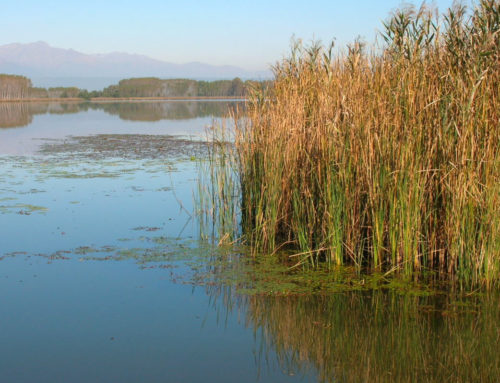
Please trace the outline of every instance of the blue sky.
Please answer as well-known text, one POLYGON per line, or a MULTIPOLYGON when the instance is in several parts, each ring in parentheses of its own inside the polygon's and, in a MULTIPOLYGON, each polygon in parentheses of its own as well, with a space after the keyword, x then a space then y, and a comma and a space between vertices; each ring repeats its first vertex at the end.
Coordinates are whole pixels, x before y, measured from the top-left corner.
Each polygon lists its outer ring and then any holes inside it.
MULTIPOLYGON (((292 34, 307 41, 316 38, 328 43, 334 37, 339 45, 344 45, 359 35, 372 42, 377 30, 381 29, 381 21, 387 17, 390 11, 401 5, 401 0, 336 0, 278 1, 269 0, 237 1, 215 0, 207 1, 179 0, 175 1, 145 0, 81 0, 77 1, 63 0, 0 0, 0 44, 19 42, 45 41, 53 46, 73 49, 87 53, 107 53, 115 51, 143 54, 154 58, 177 63, 199 61, 217 65, 226 64, 237 65, 247 69, 265 69, 287 53, 292 34)), ((443 10, 452 5, 452 0, 436 0, 431 3, 443 10)))

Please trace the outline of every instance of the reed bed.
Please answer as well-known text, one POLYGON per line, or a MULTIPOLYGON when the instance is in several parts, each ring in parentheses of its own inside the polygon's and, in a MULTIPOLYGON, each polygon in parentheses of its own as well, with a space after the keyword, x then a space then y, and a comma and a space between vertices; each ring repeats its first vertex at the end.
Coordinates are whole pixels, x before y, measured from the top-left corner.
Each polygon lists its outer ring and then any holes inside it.
POLYGON ((456 4, 442 15, 425 6, 400 8, 385 22, 381 38, 383 43, 368 51, 363 41, 357 40, 344 53, 334 54, 333 44, 327 48, 318 43, 305 46, 295 41, 290 56, 273 66, 275 80, 270 90, 253 92, 243 117, 234 117, 234 146, 214 142, 212 163, 222 165, 214 205, 235 211, 235 198, 240 205, 242 234, 255 253, 276 254, 281 250, 292 250, 298 263, 315 266, 325 262, 333 266, 353 265, 359 270, 382 270, 420 277, 430 271, 455 278, 464 286, 493 285, 500 279, 500 1, 496 0, 480 0, 472 10, 456 4))

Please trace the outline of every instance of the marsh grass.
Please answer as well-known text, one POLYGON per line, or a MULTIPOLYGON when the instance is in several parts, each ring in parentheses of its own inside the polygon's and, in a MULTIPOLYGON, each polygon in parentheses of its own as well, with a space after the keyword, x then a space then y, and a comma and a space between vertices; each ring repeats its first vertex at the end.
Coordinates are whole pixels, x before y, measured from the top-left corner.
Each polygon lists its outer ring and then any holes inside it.
POLYGON ((369 53, 361 40, 354 41, 344 54, 333 55, 333 44, 328 49, 316 42, 304 47, 299 41, 293 44, 290 56, 274 66, 275 84, 266 91, 255 90, 246 108, 245 117, 234 116, 234 138, 220 132, 214 135, 211 156, 211 214, 220 238, 235 238, 240 213, 242 234, 255 253, 274 254, 284 249, 295 251, 297 264, 313 266, 323 263, 334 266, 353 265, 359 270, 379 270, 418 277, 428 270, 455 279, 464 287, 496 284, 500 278, 500 94, 500 3, 496 0, 481 0, 472 11, 456 4, 442 16, 424 6, 419 9, 410 7, 398 10, 384 23, 383 45, 369 53))
POLYGON ((198 189, 195 195, 195 200, 194 204, 197 208, 197 214, 202 239, 221 245, 225 243, 233 243, 241 237, 239 197, 241 193, 240 184, 238 180, 237 167, 235 161, 233 128, 228 127, 225 123, 221 127, 214 123, 207 133, 207 156, 199 157, 198 166, 198 189))

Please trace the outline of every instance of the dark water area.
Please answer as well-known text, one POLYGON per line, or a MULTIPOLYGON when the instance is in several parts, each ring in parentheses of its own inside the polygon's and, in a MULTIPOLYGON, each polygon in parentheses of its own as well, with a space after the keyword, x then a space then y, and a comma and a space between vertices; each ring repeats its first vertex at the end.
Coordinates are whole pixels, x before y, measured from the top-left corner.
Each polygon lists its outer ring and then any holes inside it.
MULTIPOLYGON (((496 382, 500 374, 500 300, 497 294, 477 294, 469 297, 452 294, 435 295, 381 291, 326 293, 274 294, 271 286, 266 293, 250 294, 242 290, 239 281, 228 283, 228 275, 209 280, 198 277, 207 272, 216 276, 222 269, 211 256, 219 251, 200 241, 200 226, 193 212, 199 173, 198 159, 205 155, 204 129, 236 104, 232 102, 190 102, 0 104, 0 236, 0 382, 253 382, 470 381, 496 382)), ((231 276, 242 271, 237 256, 229 262, 231 276)), ((251 270, 242 269, 249 280, 255 280, 251 270)))

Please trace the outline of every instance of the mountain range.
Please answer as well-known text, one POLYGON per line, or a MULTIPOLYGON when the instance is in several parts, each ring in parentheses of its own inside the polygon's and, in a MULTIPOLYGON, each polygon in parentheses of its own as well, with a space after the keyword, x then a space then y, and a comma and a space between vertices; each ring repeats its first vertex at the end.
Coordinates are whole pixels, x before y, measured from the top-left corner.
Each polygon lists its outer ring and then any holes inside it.
POLYGON ((64 49, 53 47, 45 42, 38 42, 25 44, 15 43, 0 46, 0 73, 17 74, 33 78, 40 77, 119 77, 124 78, 139 77, 183 78, 206 79, 231 79, 235 77, 246 79, 269 79, 272 74, 268 71, 250 71, 234 66, 219 66, 198 62, 192 62, 181 64, 172 63, 155 59, 142 55, 117 52, 105 54, 86 54, 70 49, 64 49))

